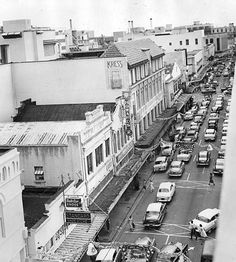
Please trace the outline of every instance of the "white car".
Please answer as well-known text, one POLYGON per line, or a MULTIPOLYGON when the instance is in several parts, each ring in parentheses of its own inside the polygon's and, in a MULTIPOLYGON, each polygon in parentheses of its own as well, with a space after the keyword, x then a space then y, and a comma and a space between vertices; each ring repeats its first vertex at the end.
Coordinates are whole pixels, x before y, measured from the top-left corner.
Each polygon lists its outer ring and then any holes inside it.
POLYGON ((171 162, 170 168, 168 172, 168 176, 171 177, 179 177, 183 175, 185 169, 185 165, 184 162, 176 160, 175 160, 171 162))
POLYGON ((121 257, 121 250, 114 248, 102 248, 99 252, 97 256, 96 257, 96 261, 94 262, 118 262, 120 257, 121 257))
POLYGON ((204 136, 204 140, 207 141, 215 141, 216 139, 216 130, 214 129, 206 129, 204 136))
POLYGON ((180 151, 176 158, 178 161, 189 162, 191 157, 191 153, 187 150, 180 150, 180 151))
POLYGON ((228 126, 224 126, 222 130, 222 136, 226 136, 228 131, 228 126))
POLYGON ((201 224, 203 228, 206 232, 212 231, 211 230, 216 228, 217 224, 217 221, 219 216, 220 210, 216 208, 211 209, 211 207, 200 212, 194 220, 193 218, 193 225, 197 228, 199 228, 201 224))
POLYGON ((183 116, 184 120, 188 121, 186 120, 192 120, 194 116, 193 112, 192 111, 188 111, 184 114, 184 118, 183 116))
POLYGON ((216 175, 223 175, 224 169, 224 159, 222 158, 218 158, 216 159, 215 168, 213 169, 213 173, 216 175))
POLYGON ((165 182, 161 183, 158 189, 157 194, 157 202, 170 202, 172 199, 175 192, 175 187, 176 189, 175 183, 169 182, 165 182))
POLYGON ((227 136, 222 136, 221 141, 221 145, 226 145, 227 141, 227 136))
POLYGON ((167 156, 160 156, 156 158, 153 169, 154 172, 162 171, 166 171, 168 167, 169 163, 169 160, 167 156))

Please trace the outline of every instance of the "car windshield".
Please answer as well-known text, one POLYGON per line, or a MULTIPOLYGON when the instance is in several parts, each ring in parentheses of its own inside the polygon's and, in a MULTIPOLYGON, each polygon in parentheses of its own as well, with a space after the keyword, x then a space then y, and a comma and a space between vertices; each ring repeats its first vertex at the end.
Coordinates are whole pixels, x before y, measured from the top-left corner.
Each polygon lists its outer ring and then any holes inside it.
POLYGON ((203 222, 208 223, 209 223, 209 219, 203 216, 199 216, 199 214, 196 219, 203 222))
POLYGON ((145 249, 142 247, 137 247, 137 245, 134 249, 134 247, 127 249, 127 261, 130 261, 138 259, 145 259, 146 255, 145 249))
POLYGON ((159 212, 157 211, 147 211, 146 216, 148 218, 155 216, 159 216, 159 212))
POLYGON ((206 130, 206 134, 214 134, 214 130, 210 129, 211 130, 206 130))
POLYGON ((155 163, 156 164, 158 165, 163 163, 163 161, 161 160, 156 160, 155 163))
POLYGON ((160 187, 159 192, 163 192, 168 193, 170 191, 166 188, 161 188, 160 187))

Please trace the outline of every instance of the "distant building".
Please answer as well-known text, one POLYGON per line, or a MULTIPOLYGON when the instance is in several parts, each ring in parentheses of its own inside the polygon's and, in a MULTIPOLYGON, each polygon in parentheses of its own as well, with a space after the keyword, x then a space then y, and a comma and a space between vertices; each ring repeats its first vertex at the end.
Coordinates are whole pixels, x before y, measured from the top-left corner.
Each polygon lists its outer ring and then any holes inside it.
POLYGON ((200 71, 203 66, 203 51, 201 50, 195 50, 187 53, 187 62, 188 60, 187 69, 188 70, 187 73, 190 77, 191 76, 199 74, 200 71))
POLYGON ((223 52, 228 50, 230 45, 228 39, 228 34, 226 33, 216 33, 212 34, 209 34, 205 36, 205 41, 206 45, 210 44, 214 44, 216 53, 223 52))
POLYGON ((21 173, 19 157, 19 154, 16 149, 8 149, 0 148, 0 255, 0 260, 6 262, 24 262, 27 255, 26 252, 26 248, 27 230, 24 223, 24 216, 22 200, 22 187, 20 177, 21 173))
POLYGON ((113 32, 114 42, 117 42, 121 40, 122 38, 123 40, 123 38, 126 34, 126 32, 124 31, 116 31, 118 32, 113 32))
POLYGON ((65 36, 56 34, 56 31, 49 28, 41 27, 33 27, 30 20, 26 19, 18 20, 3 21, 3 30, 0 36, 0 62, 4 64, 5 63, 16 62, 37 61, 50 60, 59 58, 65 44, 65 36))

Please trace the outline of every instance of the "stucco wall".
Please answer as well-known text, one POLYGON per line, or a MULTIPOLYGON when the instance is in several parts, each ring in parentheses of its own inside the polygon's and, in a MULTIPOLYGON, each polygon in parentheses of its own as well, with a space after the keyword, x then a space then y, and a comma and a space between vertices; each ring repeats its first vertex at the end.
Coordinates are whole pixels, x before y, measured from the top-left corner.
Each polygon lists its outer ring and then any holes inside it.
POLYGON ((10 64, 6 64, 4 65, 0 65, 0 121, 3 122, 12 121, 11 115, 12 117, 15 113, 15 108, 14 97, 15 95, 13 91, 12 84, 11 66, 10 64))
MULTIPOLYGON (((38 102, 37 104, 83 103, 102 102, 111 102, 115 101, 115 98, 121 95, 121 89, 111 89, 107 81, 108 77, 107 76, 108 72, 106 66, 107 59, 83 59, 69 60, 64 60, 24 63, 17 63, 12 65, 13 69, 13 82, 16 92, 17 105, 22 101, 29 98, 38 102)), ((123 68, 122 74, 122 79, 125 78, 125 68, 123 68)), ((124 80, 123 89, 129 80, 124 80)), ((124 58, 119 58, 119 60, 124 60, 124 58)))

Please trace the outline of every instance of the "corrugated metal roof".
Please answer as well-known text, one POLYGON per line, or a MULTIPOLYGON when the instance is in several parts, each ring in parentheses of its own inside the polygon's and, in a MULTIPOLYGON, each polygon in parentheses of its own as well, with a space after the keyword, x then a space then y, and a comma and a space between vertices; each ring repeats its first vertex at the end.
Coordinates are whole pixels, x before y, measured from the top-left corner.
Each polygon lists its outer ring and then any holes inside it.
POLYGON ((0 123, 0 145, 14 146, 37 145, 58 145, 67 144, 67 135, 77 135, 80 130, 84 129, 86 125, 85 121, 73 121, 57 122, 51 121, 53 122, 28 122, 0 123))
POLYGON ((131 66, 141 62, 147 61, 149 58, 145 52, 145 50, 148 50, 152 58, 153 58, 162 54, 164 54, 164 50, 159 47, 151 40, 151 39, 147 38, 145 39, 135 40, 133 41, 119 42, 112 45, 107 49, 101 57, 105 57, 106 58, 111 57, 115 57, 123 55, 127 57, 128 63, 131 66))

